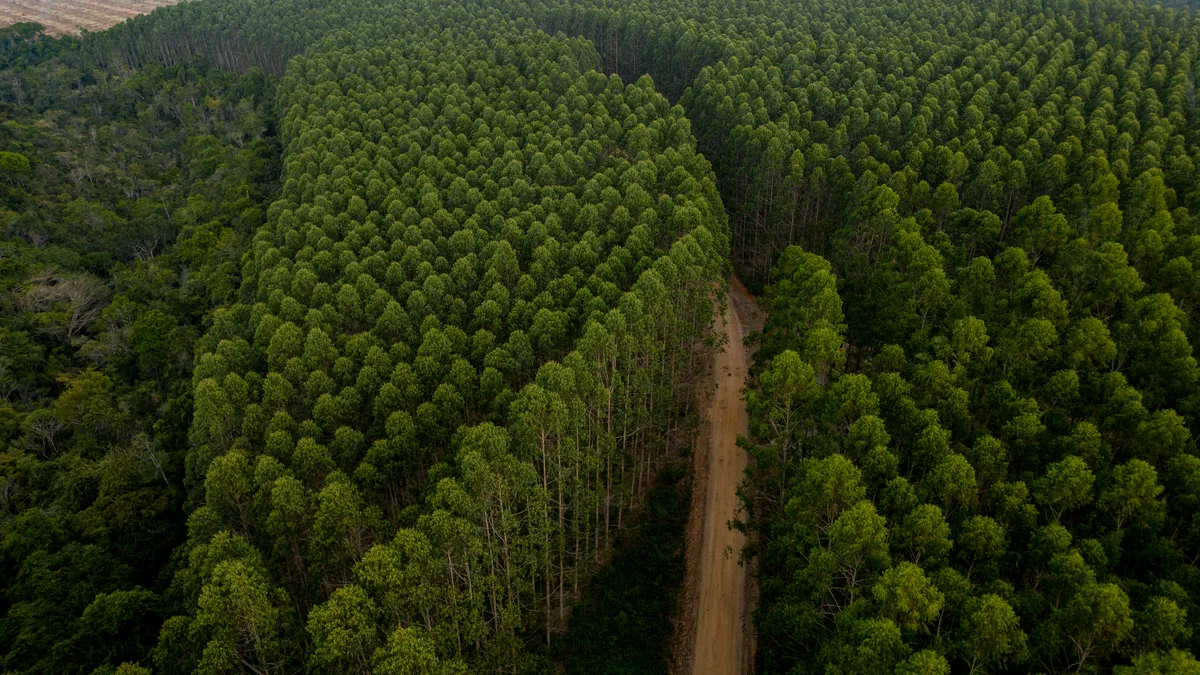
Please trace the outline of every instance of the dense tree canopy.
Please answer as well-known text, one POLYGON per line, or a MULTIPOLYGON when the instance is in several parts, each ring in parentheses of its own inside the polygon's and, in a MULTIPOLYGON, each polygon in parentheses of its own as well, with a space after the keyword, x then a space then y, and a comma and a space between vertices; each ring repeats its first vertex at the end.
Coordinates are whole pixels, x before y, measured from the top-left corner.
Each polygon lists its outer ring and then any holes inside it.
POLYGON ((269 121, 272 84, 258 72, 238 77, 211 69, 149 66, 127 77, 90 81, 82 72, 49 62, 25 72, 20 82, 76 79, 77 87, 45 108, 29 102, 3 107, 0 134, 0 216, 5 234, 0 262, 0 476, 3 514, 0 542, 4 616, 0 628, 5 672, 67 672, 146 657, 167 609, 161 597, 173 551, 185 539, 182 469, 192 397, 189 379, 194 344, 203 331, 206 311, 236 297, 244 241, 264 222, 264 199, 275 192, 278 149, 269 121))
POLYGON ((886 666, 907 672, 1094 671, 1125 663, 1149 673, 1171 658, 1182 671, 1195 649, 1195 543, 1188 537, 1187 482, 1195 447, 1197 365, 1191 349, 1192 263, 1197 237, 1191 223, 1194 107, 1179 97, 1190 80, 1196 34, 1189 15, 1127 5, 1120 14, 982 12, 964 5, 917 29, 918 11, 898 21, 864 23, 863 37, 823 34, 853 84, 843 95, 833 88, 822 41, 790 52, 776 68, 767 54, 747 69, 713 68, 718 84, 692 87, 696 102, 752 87, 781 94, 747 99, 744 110, 712 104, 746 142, 744 155, 710 153, 723 177, 725 160, 761 173, 743 195, 723 186, 734 215, 734 258, 766 283, 772 311, 758 351, 758 378, 750 393, 754 464, 746 482, 747 525, 756 531, 763 599, 758 615, 764 669, 867 673, 886 666), (930 41, 900 49, 902 25, 930 41), (779 173, 759 157, 780 157, 779 173), (905 60, 913 46, 925 59, 905 60))
POLYGON ((1200 61, 1200 20, 1179 2, 1032 0, 601 1, 200 0, 154 11, 101 33, 55 39, 24 23, 0 34, 0 572, 4 671, 53 673, 432 673, 547 671, 572 607, 687 436, 706 366, 702 349, 730 262, 769 306, 746 399, 752 418, 742 519, 761 586, 758 669, 770 673, 1188 672, 1197 669, 1200 466, 1193 429, 1200 423, 1200 371, 1190 345, 1200 338, 1200 232, 1189 214, 1199 207, 1200 119, 1193 92, 1200 61))

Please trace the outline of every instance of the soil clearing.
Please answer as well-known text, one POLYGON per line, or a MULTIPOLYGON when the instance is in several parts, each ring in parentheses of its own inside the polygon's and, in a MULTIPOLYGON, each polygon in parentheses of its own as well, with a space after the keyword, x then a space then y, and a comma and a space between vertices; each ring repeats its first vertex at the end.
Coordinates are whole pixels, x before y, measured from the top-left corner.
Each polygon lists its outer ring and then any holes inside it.
POLYGON ((715 331, 723 331, 727 339, 723 350, 715 355, 713 369, 716 387, 708 402, 707 415, 696 446, 707 458, 703 513, 693 510, 693 517, 703 517, 702 532, 698 555, 688 563, 700 567, 694 577, 698 583, 690 671, 696 675, 731 675, 750 672, 753 656, 753 640, 751 618, 754 594, 746 566, 741 564, 740 555, 745 543, 745 536, 727 525, 737 515, 739 504, 737 490, 748 462, 748 454, 736 444, 737 436, 748 434, 748 415, 741 395, 749 369, 749 353, 743 343, 746 332, 761 328, 760 312, 745 287, 736 278, 731 280, 722 326, 716 326, 715 331))
POLYGON ((0 0, 0 27, 19 22, 35 21, 46 27, 46 32, 53 35, 78 32, 82 30, 99 31, 139 14, 146 13, 160 6, 175 4, 178 0, 0 0))

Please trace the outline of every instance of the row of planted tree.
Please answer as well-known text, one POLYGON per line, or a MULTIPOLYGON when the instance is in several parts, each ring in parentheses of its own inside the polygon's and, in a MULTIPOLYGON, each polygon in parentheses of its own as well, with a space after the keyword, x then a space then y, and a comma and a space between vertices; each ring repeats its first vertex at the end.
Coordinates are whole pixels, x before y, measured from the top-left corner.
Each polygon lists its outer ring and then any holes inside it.
POLYGON ((198 349, 189 471, 200 504, 189 519, 188 563, 175 582, 194 610, 166 621, 155 659, 165 673, 249 666, 264 670, 310 666, 324 672, 406 672, 414 662, 498 672, 541 669, 525 643, 540 632, 545 642, 565 624, 567 606, 607 551, 613 534, 646 490, 685 421, 701 369, 697 357, 725 260, 724 217, 708 165, 695 151, 686 120, 644 81, 629 86, 589 70, 597 58, 586 43, 515 30, 490 40, 466 33, 421 40, 414 25, 407 40, 372 50, 341 44, 293 60, 279 87, 285 155, 281 194, 250 248, 239 303, 219 311, 198 349))

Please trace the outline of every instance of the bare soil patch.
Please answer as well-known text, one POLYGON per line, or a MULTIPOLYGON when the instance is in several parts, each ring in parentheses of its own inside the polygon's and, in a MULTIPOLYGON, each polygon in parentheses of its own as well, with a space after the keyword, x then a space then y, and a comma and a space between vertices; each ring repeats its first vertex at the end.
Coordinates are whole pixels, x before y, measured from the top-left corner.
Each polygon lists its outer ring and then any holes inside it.
POLYGON ((139 14, 146 13, 158 7, 174 4, 180 0, 4 0, 0 5, 0 26, 23 22, 36 22, 46 27, 47 33, 54 35, 77 33, 84 29, 93 32, 102 30, 139 14))

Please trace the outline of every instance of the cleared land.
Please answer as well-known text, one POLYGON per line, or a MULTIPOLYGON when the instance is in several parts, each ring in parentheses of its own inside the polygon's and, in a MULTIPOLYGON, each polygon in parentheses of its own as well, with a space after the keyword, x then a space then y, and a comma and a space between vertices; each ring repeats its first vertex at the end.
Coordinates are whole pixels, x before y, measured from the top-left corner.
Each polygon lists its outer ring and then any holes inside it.
POLYGON ((96 31, 102 30, 136 15, 148 12, 158 7, 175 4, 177 0, 0 0, 0 26, 21 22, 36 22, 46 27, 48 33, 58 35, 68 33, 77 33, 81 30, 96 31))

